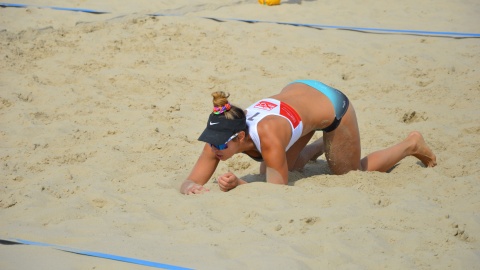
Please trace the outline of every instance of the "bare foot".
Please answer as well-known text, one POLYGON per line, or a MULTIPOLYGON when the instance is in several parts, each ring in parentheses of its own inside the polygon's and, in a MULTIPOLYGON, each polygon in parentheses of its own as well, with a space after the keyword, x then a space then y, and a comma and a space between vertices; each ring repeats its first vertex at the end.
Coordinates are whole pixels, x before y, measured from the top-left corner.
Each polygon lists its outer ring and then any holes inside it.
POLYGON ((417 131, 413 131, 408 135, 408 139, 410 139, 414 141, 414 147, 412 151, 412 155, 418 159, 427 167, 433 167, 437 165, 436 158, 436 156, 428 146, 425 141, 422 135, 417 131))

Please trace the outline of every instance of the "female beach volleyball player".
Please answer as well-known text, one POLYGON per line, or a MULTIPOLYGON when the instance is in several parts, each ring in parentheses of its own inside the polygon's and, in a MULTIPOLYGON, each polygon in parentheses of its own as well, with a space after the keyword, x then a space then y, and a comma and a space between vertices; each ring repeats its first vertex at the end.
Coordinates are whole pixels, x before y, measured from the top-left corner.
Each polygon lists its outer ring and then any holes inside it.
MULTIPOLYGON (((258 101, 249 107, 245 111, 229 103, 228 96, 223 92, 212 93, 214 109, 209 117, 206 128, 198 139, 206 143, 190 174, 180 187, 180 191, 185 194, 198 194, 209 190, 202 186, 210 179, 220 161, 224 161, 238 153, 243 153, 260 162, 260 173, 266 173, 266 182, 280 184, 288 184, 288 171, 302 169, 309 160, 314 160, 325 152, 327 162, 332 173, 338 175, 354 170, 386 172, 406 156, 414 156, 428 167, 436 166, 436 157, 430 149, 419 132, 413 131, 401 142, 388 148, 372 153, 361 159, 360 136, 354 107, 343 93, 318 81, 310 80, 298 80, 289 84, 278 94, 258 101), (307 145, 316 131, 323 131, 323 137, 307 145)), ((218 177, 217 181, 222 191, 228 191, 245 182, 229 171, 218 177)))

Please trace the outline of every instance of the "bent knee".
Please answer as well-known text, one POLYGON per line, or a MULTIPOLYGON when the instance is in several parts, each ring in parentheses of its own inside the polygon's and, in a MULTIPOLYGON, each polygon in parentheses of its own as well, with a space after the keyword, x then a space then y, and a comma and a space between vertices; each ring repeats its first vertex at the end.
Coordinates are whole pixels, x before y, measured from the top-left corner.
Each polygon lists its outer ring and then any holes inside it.
POLYGON ((332 174, 337 175, 341 175, 346 174, 351 171, 355 171, 360 169, 351 168, 339 169, 334 169, 330 168, 330 169, 332 173, 332 174))
POLYGON ((360 164, 354 165, 355 164, 338 163, 332 164, 330 161, 329 163, 329 167, 332 174, 337 175, 342 175, 347 173, 351 171, 362 170, 361 166, 360 164))

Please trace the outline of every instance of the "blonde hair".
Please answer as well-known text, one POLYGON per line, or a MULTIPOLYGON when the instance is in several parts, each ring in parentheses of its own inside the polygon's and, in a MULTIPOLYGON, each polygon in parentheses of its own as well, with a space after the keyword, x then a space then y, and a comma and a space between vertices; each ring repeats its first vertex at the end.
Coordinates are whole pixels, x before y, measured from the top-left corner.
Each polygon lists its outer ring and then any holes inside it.
POLYGON ((212 92, 213 102, 214 109, 215 108, 226 108, 226 109, 222 111, 222 113, 226 119, 239 119, 246 118, 244 111, 240 108, 229 103, 228 99, 230 95, 222 91, 212 92))

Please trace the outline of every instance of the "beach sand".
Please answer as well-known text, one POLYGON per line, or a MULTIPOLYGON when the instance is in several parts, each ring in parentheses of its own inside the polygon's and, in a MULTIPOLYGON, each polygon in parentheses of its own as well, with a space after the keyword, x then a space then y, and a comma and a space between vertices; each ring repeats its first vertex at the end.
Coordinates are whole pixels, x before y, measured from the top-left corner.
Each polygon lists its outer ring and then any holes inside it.
MULTIPOLYGON (((480 42, 478 38, 455 38, 397 34, 380 34, 330 29, 326 30, 271 23, 247 23, 235 20, 217 21, 206 17, 396 29, 480 33, 479 6, 476 1, 285 1, 279 6, 263 6, 254 1, 134 1, 24 1, 23 4, 91 9, 111 12, 104 15, 33 7, 0 9, 0 230, 2 239, 16 238, 199 269, 480 269, 480 42), (437 156, 436 168, 426 168, 413 156, 402 160, 389 173, 353 172, 340 176, 331 175, 324 156, 308 164, 303 172, 292 172, 289 186, 268 185, 258 174, 259 164, 240 154, 221 164, 207 186, 212 190, 204 195, 186 196, 179 193, 179 186, 188 174, 204 145, 196 140, 204 127, 211 109, 211 92, 221 90, 231 93, 231 102, 241 107, 276 93, 294 79, 317 79, 346 93, 356 109, 364 154, 396 144, 414 130, 420 131, 437 156), (220 192, 214 177, 228 171, 252 182, 228 192, 220 192), (174 16, 151 16, 155 13, 174 16)), ((46 247, 0 244, 0 269, 143 269, 147 267, 69 253, 46 247)))

